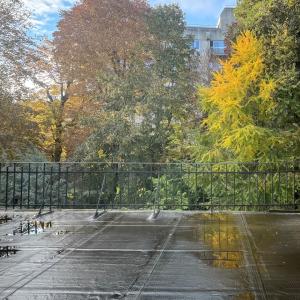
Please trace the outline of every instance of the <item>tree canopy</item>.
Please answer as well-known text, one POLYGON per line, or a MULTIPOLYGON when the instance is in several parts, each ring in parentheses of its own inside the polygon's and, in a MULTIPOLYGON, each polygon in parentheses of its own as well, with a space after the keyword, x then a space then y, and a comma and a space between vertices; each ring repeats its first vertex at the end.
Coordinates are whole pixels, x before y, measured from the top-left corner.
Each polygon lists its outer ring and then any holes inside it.
POLYGON ((92 123, 87 119, 87 124, 94 124, 95 129, 90 137, 80 150, 80 157, 93 158, 87 149, 93 149, 94 156, 100 153, 101 158, 121 160, 165 161, 169 159, 167 154, 174 130, 174 126, 181 126, 185 116, 191 111, 194 88, 190 62, 191 58, 190 39, 184 36, 184 29, 183 14, 177 6, 160 6, 150 12, 145 21, 145 27, 151 39, 142 42, 135 51, 141 54, 136 56, 134 61, 130 63, 121 75, 116 72, 102 72, 97 78, 97 83, 102 87, 97 96, 102 106, 92 123), (162 33, 161 28, 165 28, 162 33))
POLYGON ((300 103, 299 99, 300 95, 300 2, 297 0, 269 0, 265 1, 259 0, 241 0, 236 9, 236 13, 239 30, 251 30, 261 39, 263 48, 263 56, 266 67, 266 73, 268 77, 272 77, 276 82, 276 90, 274 95, 274 99, 277 104, 277 108, 273 114, 272 127, 284 130, 290 135, 290 139, 294 140, 294 148, 299 152, 300 118, 300 103))
POLYGON ((87 83, 91 90, 91 82, 94 82, 99 73, 103 72, 114 72, 119 75, 127 68, 136 52, 134 51, 139 43, 145 40, 146 37, 144 20, 148 10, 148 6, 146 2, 142 0, 85 0, 77 3, 72 9, 63 12, 60 20, 58 24, 58 29, 54 34, 55 55, 57 59, 63 67, 64 71, 70 77, 87 83))
POLYGON ((82 0, 75 3, 73 7, 62 12, 52 39, 44 41, 36 45, 29 33, 30 28, 29 15, 19 0, 0 0, 0 91, 1 119, 0 138, 1 156, 10 158, 34 148, 52 161, 72 160, 169 162, 179 160, 215 161, 230 160, 235 161, 293 159, 300 155, 300 134, 299 31, 300 25, 299 0, 240 0, 235 11, 237 20, 228 35, 231 51, 218 62, 213 53, 195 53, 191 46, 192 38, 187 36, 183 11, 176 5, 163 5, 152 7, 145 0, 82 0), (25 80, 30 77, 35 87, 30 95, 26 95, 25 80))
POLYGON ((220 161, 224 160, 253 161, 257 160, 264 161, 268 161, 280 157, 280 146, 283 141, 283 139, 278 132, 274 131, 270 124, 276 105, 273 97, 276 86, 274 79, 266 79, 266 73, 261 40, 257 39, 249 30, 238 37, 236 43, 232 44, 233 51, 232 56, 227 60, 221 62, 221 70, 215 73, 214 78, 210 87, 200 88, 199 93, 201 97, 201 108, 208 114, 203 123, 205 130, 201 142, 207 142, 203 150, 198 157, 202 161, 220 161))
POLYGON ((35 126, 25 118, 24 111, 17 101, 22 99, 26 89, 24 84, 30 73, 28 62, 32 55, 34 47, 34 43, 28 35, 29 22, 29 18, 28 14, 24 8, 21 1, 10 0, 0 1, 0 118, 1 122, 0 131, 0 157, 11 158, 15 158, 17 154, 21 154, 31 143, 34 139, 35 131, 35 126))

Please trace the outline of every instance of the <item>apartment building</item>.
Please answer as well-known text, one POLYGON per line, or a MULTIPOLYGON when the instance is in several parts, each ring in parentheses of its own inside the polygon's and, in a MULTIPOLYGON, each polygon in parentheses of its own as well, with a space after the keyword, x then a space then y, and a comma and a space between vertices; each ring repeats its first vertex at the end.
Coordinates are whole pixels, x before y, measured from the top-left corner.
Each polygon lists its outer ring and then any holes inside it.
POLYGON ((189 25, 186 30, 186 34, 194 37, 193 43, 192 47, 199 52, 204 51, 211 50, 212 54, 219 56, 226 56, 225 49, 225 36, 228 28, 231 24, 235 22, 234 11, 234 7, 225 7, 222 11, 219 18, 217 25, 214 27, 203 26, 189 25))

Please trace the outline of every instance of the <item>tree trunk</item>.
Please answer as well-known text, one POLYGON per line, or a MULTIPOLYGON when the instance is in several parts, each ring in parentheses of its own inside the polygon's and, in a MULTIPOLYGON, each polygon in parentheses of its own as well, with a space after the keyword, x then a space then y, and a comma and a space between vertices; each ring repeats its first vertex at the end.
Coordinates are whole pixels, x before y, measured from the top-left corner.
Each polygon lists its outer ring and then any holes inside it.
MULTIPOLYGON (((55 122, 54 143, 54 147, 52 155, 52 160, 55 162, 60 162, 63 150, 63 132, 64 134, 63 121, 64 107, 69 98, 69 89, 72 83, 71 81, 68 81, 65 86, 63 82, 60 85, 60 106, 58 114, 55 122)), ((47 88, 47 96, 51 103, 52 102, 54 101, 54 99, 47 88)))
POLYGON ((55 128, 54 147, 53 156, 53 160, 54 162, 58 162, 62 160, 61 159, 63 148, 62 144, 63 140, 63 121, 62 116, 63 110, 63 106, 61 106, 61 110, 60 110, 58 118, 56 121, 55 128))

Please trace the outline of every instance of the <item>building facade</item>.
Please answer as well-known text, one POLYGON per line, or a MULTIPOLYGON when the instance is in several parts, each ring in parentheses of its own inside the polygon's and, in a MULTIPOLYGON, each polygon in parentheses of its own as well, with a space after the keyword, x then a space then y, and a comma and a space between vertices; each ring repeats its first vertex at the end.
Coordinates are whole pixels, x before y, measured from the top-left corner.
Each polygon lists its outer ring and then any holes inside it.
POLYGON ((225 37, 228 27, 235 22, 234 11, 234 7, 225 7, 222 11, 219 18, 217 26, 213 27, 197 26, 187 26, 186 33, 187 35, 191 35, 194 38, 192 47, 196 50, 200 52, 202 51, 205 52, 210 50, 213 55, 220 56, 226 56, 225 50, 226 46, 225 45, 225 37))

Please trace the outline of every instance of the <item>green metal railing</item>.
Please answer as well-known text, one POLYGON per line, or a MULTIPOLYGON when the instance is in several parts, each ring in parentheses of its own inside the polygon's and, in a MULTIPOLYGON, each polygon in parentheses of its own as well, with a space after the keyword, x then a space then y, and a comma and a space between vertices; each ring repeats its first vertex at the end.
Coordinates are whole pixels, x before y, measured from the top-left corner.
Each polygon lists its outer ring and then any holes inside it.
POLYGON ((139 209, 154 208, 159 209, 206 210, 259 210, 263 211, 271 209, 297 209, 300 201, 300 165, 298 160, 292 162, 262 163, 185 163, 163 164, 139 163, 75 163, 71 162, 61 163, 37 163, 5 162, 0 164, 0 207, 6 208, 37 209, 42 207, 49 208, 78 208, 139 209))

